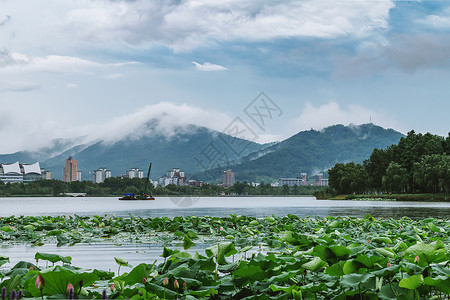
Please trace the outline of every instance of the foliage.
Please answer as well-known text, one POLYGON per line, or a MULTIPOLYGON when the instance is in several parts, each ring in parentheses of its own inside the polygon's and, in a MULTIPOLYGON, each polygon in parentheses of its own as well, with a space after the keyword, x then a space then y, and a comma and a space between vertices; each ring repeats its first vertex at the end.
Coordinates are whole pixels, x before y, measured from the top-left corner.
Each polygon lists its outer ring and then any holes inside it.
MULTIPOLYGON (((74 298, 101 298, 106 294, 111 299, 207 299, 426 299, 441 299, 450 297, 449 238, 450 221, 430 218, 425 220, 397 219, 376 219, 369 215, 362 218, 346 217, 307 218, 301 219, 293 215, 257 219, 253 217, 231 215, 225 218, 211 217, 187 217, 143 219, 138 217, 118 218, 84 217, 78 220, 80 226, 90 227, 99 222, 116 222, 120 230, 130 231, 131 227, 149 231, 167 233, 174 241, 188 234, 195 243, 204 236, 219 238, 201 255, 164 249, 161 260, 152 264, 142 263, 122 275, 110 275, 103 271, 90 271, 67 265, 58 265, 41 269, 24 262, 1 272, 5 277, 0 286, 7 289, 8 295, 13 290, 21 290, 25 298, 40 297, 42 293, 34 286, 39 273, 44 281, 42 292, 44 297, 67 298, 69 282, 73 288, 74 298), (236 238, 231 242, 226 240, 225 235, 232 235, 236 238), (184 234, 174 234, 177 230, 184 234)), ((19 228, 27 223, 26 217, 18 218, 10 217, 8 221, 12 227, 19 228)), ((126 265, 122 259, 116 258, 119 264, 126 265)), ((52 224, 59 224, 59 219, 54 219, 52 224)))
MULTIPOLYGON (((0 196, 60 196, 69 193, 85 193, 89 196, 108 196, 112 195, 121 196, 125 193, 138 193, 143 191, 146 179, 132 178, 108 178, 102 183, 95 183, 88 181, 66 183, 58 180, 44 180, 34 181, 27 184, 19 183, 10 183, 4 184, 0 179, 0 196)), ((261 182, 258 186, 254 186, 244 181, 245 182, 238 182, 233 186, 229 188, 206 183, 200 187, 196 186, 178 186, 171 184, 165 187, 157 186, 155 189, 151 184, 148 189, 153 195, 160 196, 167 196, 171 195, 176 196, 190 195, 197 196, 215 196, 225 194, 248 195, 310 195, 322 188, 314 186, 289 187, 285 189, 273 187, 268 183, 261 182)))
MULTIPOLYGON (((319 170, 326 170, 337 162, 353 161, 361 164, 370 154, 374 148, 384 148, 398 142, 403 135, 391 129, 387 129, 371 124, 364 124, 359 126, 349 125, 351 126, 336 125, 328 127, 320 131, 314 130, 303 131, 281 142, 251 154, 241 159, 238 164, 233 164, 229 167, 236 173, 240 180, 253 181, 267 181, 267 178, 276 179, 283 177, 290 177, 301 172, 313 174, 319 170)), ((216 174, 222 175, 224 169, 216 169, 216 174)), ((202 175, 208 179, 209 171, 202 175)))
MULTIPOLYGON (((398 144, 389 147, 385 149, 374 149, 370 157, 364 163, 364 168, 367 175, 367 184, 362 192, 358 180, 362 177, 355 177, 357 165, 353 163, 343 164, 336 164, 329 172, 329 185, 338 193, 384 192, 405 193, 450 193, 450 135, 446 138, 428 133, 426 134, 417 134, 411 130, 406 137, 401 138, 398 144)), ((361 172, 359 176, 364 176, 361 172)))

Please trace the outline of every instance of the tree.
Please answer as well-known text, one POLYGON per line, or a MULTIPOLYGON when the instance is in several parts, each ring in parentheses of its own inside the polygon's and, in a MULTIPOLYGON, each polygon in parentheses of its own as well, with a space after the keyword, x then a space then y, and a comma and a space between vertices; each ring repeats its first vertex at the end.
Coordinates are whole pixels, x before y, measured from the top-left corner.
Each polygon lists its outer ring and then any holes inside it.
POLYGON ((364 166, 368 174, 368 187, 379 192, 382 188, 382 184, 383 176, 385 176, 387 168, 392 160, 392 154, 394 146, 392 146, 386 149, 374 149, 369 159, 364 162, 364 166))
POLYGON ((346 164, 338 163, 328 172, 329 176, 329 186, 333 189, 338 193, 348 194, 355 193, 365 193, 367 189, 368 174, 364 167, 360 164, 356 164, 353 162, 346 164))
POLYGON ((413 172, 413 177, 414 183, 418 190, 418 191, 428 193, 435 193, 446 192, 450 191, 450 156, 443 154, 434 154, 432 155, 424 155, 418 162, 414 163, 413 172))
POLYGON ((400 193, 404 192, 407 188, 408 182, 408 175, 407 170, 400 165, 394 162, 391 162, 388 167, 386 171, 386 175, 382 179, 382 185, 384 190, 389 192, 400 193))

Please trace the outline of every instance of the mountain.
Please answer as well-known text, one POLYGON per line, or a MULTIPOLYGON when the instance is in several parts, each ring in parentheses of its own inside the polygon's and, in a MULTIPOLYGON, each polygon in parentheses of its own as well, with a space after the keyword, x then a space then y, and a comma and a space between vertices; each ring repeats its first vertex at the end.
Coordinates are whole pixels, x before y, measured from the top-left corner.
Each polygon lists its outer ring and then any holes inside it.
POLYGON ((46 148, 34 152, 24 151, 11 154, 0 155, 0 163, 12 163, 18 161, 22 163, 33 163, 39 160, 41 167, 52 172, 55 179, 62 179, 62 172, 66 159, 71 156, 78 161, 78 169, 83 172, 82 180, 89 180, 89 173, 101 167, 111 170, 114 177, 119 176, 132 168, 147 170, 149 162, 152 162, 151 178, 156 179, 165 174, 168 169, 179 168, 188 175, 197 174, 192 178, 218 182, 224 170, 231 168, 236 174, 236 181, 272 181, 282 177, 296 177, 305 171, 309 176, 325 171, 338 162, 361 162, 369 157, 374 148, 384 148, 398 142, 403 135, 399 132, 370 124, 345 126, 335 125, 319 131, 313 130, 303 131, 279 143, 260 144, 240 139, 203 127, 193 125, 176 127, 168 133, 157 130, 158 122, 150 121, 145 123, 132 134, 128 134, 113 141, 109 139, 86 142, 86 137, 72 139, 60 139, 52 141, 46 148))
MULTIPOLYGON (((190 125, 176 128, 170 135, 164 135, 145 127, 144 134, 128 135, 116 141, 99 140, 94 142, 77 144, 71 147, 63 147, 60 141, 54 142, 53 146, 36 152, 19 152, 7 155, 0 155, 0 162, 7 163, 18 161, 22 163, 31 163, 39 161, 41 166, 52 173, 55 179, 62 179, 62 172, 66 159, 71 156, 78 161, 78 170, 83 172, 82 179, 89 180, 89 172, 99 168, 104 167, 112 171, 112 176, 119 176, 132 168, 138 168, 146 171, 150 162, 152 162, 151 178, 155 179, 166 174, 167 169, 179 168, 187 173, 187 175, 203 171, 212 168, 229 161, 235 161, 248 154, 262 149, 267 146, 240 139, 203 127, 190 125), (236 153, 234 145, 243 145, 240 152, 236 153)), ((144 126, 149 127, 155 126, 149 122, 144 126)))
MULTIPOLYGON (((371 124, 345 126, 339 125, 331 126, 319 131, 313 130, 303 131, 281 142, 252 153, 241 159, 240 164, 228 165, 236 174, 236 180, 257 182, 262 181, 275 180, 281 177, 298 177, 302 173, 308 173, 308 177, 326 171, 337 163, 344 163, 352 161, 360 163, 369 158, 374 148, 384 148, 397 143, 404 135, 392 129, 387 129, 371 124)), ((220 173, 217 168, 214 173, 220 173)), ((206 174, 199 174, 200 178, 206 174)))

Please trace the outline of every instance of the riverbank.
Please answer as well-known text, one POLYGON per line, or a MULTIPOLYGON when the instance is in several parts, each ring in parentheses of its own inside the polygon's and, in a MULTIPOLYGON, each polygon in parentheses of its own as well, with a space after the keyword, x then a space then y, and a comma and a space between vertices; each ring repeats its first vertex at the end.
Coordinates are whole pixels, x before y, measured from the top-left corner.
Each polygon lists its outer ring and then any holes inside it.
POLYGON ((450 195, 446 194, 381 194, 383 195, 375 194, 365 194, 361 195, 340 195, 326 198, 329 200, 346 200, 369 201, 405 201, 428 202, 450 202, 450 195))

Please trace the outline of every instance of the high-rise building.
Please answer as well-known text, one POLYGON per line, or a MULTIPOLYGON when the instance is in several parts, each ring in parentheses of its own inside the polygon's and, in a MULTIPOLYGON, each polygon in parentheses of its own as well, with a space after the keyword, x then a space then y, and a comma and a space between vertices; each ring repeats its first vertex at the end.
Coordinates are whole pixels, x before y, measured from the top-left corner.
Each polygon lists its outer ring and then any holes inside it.
POLYGON ((63 170, 63 180, 66 182, 70 182, 79 180, 78 179, 77 164, 77 160, 75 160, 70 156, 66 161, 66 165, 63 170))
POLYGON ((226 171, 224 171, 222 178, 222 185, 228 187, 233 186, 235 183, 235 173, 230 169, 226 171))
POLYGON ((131 168, 131 170, 126 171, 126 177, 129 178, 144 178, 144 174, 143 170, 141 170, 137 168, 131 168))
POLYGON ((99 168, 99 169, 94 171, 94 183, 102 183, 104 182, 106 178, 110 178, 111 176, 111 171, 106 169, 107 168, 99 168))
POLYGON ((160 177, 158 183, 163 187, 168 186, 166 185, 173 184, 178 186, 182 186, 186 184, 186 181, 185 172, 180 170, 179 168, 174 168, 171 170, 167 171, 166 176, 160 177))

